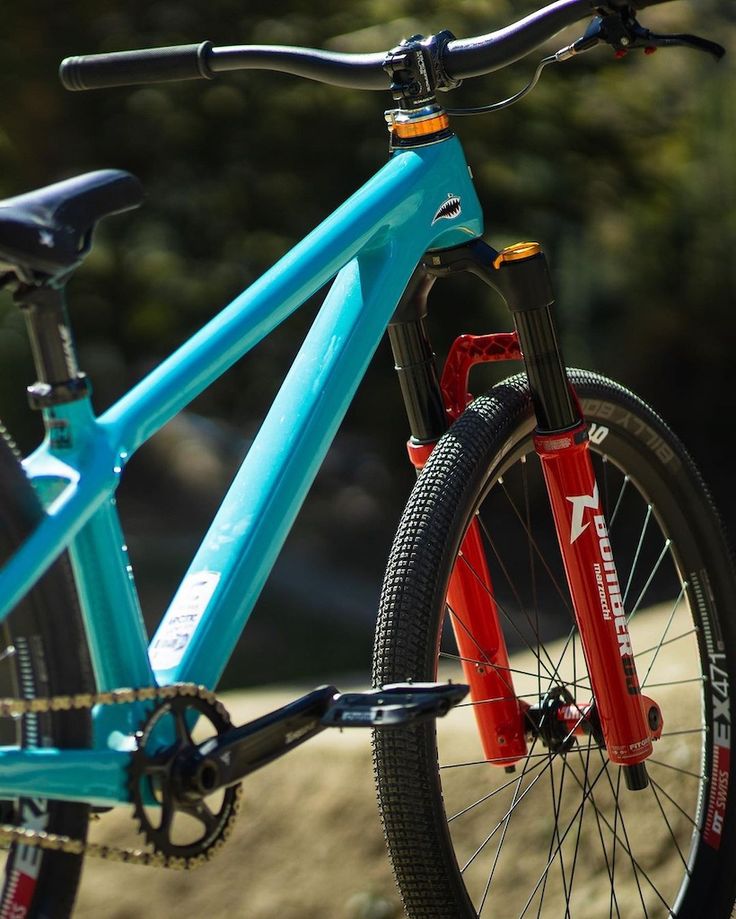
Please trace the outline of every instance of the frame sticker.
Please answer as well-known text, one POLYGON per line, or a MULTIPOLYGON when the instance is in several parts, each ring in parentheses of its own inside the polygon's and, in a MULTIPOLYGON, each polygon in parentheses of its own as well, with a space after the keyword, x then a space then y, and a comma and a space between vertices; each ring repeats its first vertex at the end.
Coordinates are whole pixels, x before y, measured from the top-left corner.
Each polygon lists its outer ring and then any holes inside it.
POLYGON ((457 195, 450 193, 445 200, 440 206, 432 219, 431 226, 434 226, 440 219, 453 219, 459 216, 462 211, 461 202, 461 198, 457 195))
POLYGON ((201 571, 186 576, 179 588, 150 648, 149 656, 152 667, 156 670, 168 670, 177 666, 181 660, 192 636, 213 595, 221 576, 219 572, 211 571, 201 571))

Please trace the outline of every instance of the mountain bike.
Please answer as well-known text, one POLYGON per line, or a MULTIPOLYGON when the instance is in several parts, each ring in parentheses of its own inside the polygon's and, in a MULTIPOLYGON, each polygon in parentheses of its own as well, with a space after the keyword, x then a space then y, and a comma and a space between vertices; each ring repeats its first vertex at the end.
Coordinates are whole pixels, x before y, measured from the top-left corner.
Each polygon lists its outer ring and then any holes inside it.
POLYGON ((736 894, 730 860, 736 841, 730 750, 734 575, 730 554, 707 492, 686 450, 654 411, 620 385, 588 371, 566 370, 555 330, 551 281, 542 246, 528 241, 496 250, 483 240, 483 214, 450 115, 436 94, 515 62, 568 26, 587 19, 583 36, 542 61, 529 87, 487 111, 513 103, 533 88, 546 65, 569 61, 603 43, 622 53, 681 45, 722 57, 721 46, 691 35, 659 35, 639 24, 634 7, 616 1, 558 0, 505 29, 463 41, 448 32, 409 38, 386 53, 353 55, 290 47, 190 45, 66 59, 60 68, 63 83, 75 90, 198 78, 249 68, 277 70, 351 89, 391 91, 389 161, 374 177, 263 276, 98 418, 90 408, 90 383, 78 364, 65 298, 65 283, 89 250, 97 221, 140 204, 141 185, 128 173, 109 169, 77 177, 0 203, 0 269, 26 317, 38 379, 27 395, 45 423, 45 442, 22 463, 7 435, 1 443, 2 537, 4 744, 0 752, 1 831, 9 846, 0 916, 65 916, 71 912, 84 855, 190 869, 216 854, 231 830, 243 778, 330 726, 374 728, 375 771, 384 830, 404 905, 410 917, 657 915, 726 917, 736 894), (374 690, 343 694, 329 685, 247 725, 234 726, 212 692, 370 359, 387 328, 411 431, 408 457, 420 473, 395 538, 383 586, 374 653, 374 690), (114 499, 122 471, 140 446, 315 292, 332 280, 328 295, 151 643, 145 632, 114 499), (515 331, 457 338, 440 377, 435 368, 427 321, 429 292, 438 279, 467 272, 500 294, 513 316, 515 331), (90 812, 129 804, 150 851, 105 848, 85 840, 90 812), (475 363, 521 360, 524 370, 471 402, 467 376, 475 363), (507 857, 509 837, 524 838, 525 858, 507 857))

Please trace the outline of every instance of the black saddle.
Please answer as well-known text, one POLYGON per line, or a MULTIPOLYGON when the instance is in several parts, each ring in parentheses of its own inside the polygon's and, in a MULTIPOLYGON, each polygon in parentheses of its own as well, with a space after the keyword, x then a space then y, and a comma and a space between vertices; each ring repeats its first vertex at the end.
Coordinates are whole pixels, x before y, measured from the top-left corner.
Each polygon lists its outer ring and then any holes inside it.
POLYGON ((0 202, 0 276, 7 270, 14 271, 24 282, 35 283, 64 273, 75 267, 89 250, 93 227, 103 217, 137 207, 143 199, 143 189, 138 179, 129 173, 118 170, 100 170, 71 178, 0 202))

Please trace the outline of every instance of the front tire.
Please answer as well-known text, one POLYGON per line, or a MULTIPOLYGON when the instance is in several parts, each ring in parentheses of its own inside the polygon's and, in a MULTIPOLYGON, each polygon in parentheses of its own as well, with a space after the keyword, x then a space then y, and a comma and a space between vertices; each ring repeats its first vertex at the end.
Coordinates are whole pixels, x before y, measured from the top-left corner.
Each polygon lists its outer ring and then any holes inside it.
MULTIPOLYGON (((571 370, 571 379, 589 423, 593 458, 630 621, 629 626, 642 689, 661 705, 665 730, 647 764, 652 785, 643 792, 627 792, 619 771, 591 736, 565 752, 551 753, 537 736, 512 775, 484 761, 468 705, 436 724, 393 733, 376 732, 374 761, 382 819, 395 874, 408 916, 414 919, 532 916, 539 917, 728 917, 736 893, 734 776, 730 756, 730 727, 735 713, 729 687, 734 665, 733 606, 736 588, 730 555, 703 483, 681 444, 652 410, 621 386, 589 373, 571 370)), ((515 694, 533 704, 561 684, 580 702, 590 701, 590 691, 539 464, 532 446, 534 414, 526 377, 520 374, 474 402, 438 444, 418 480, 398 528, 384 581, 374 652, 374 684, 463 677, 448 628, 447 586, 468 523, 479 514, 495 597, 511 657, 515 694)))

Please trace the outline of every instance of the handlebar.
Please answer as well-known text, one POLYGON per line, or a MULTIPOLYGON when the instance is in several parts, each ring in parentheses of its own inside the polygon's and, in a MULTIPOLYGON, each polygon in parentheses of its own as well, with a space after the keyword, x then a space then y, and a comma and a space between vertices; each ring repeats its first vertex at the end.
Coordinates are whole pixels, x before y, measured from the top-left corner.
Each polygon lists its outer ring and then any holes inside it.
MULTIPOLYGON (((388 87, 387 72, 383 69, 389 53, 352 54, 293 47, 252 45, 215 47, 208 40, 197 44, 72 57, 62 61, 59 72, 62 84, 71 91, 202 78, 211 79, 220 73, 245 69, 264 69, 287 73, 346 88, 385 91, 388 87)), ((614 9, 644 8, 669 0, 602 0, 554 0, 556 1, 507 27, 479 37, 449 41, 443 46, 441 65, 451 81, 484 75, 503 68, 527 55, 564 28, 599 12, 602 6, 614 9)))

